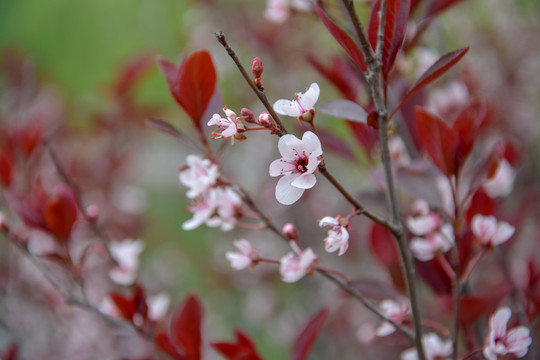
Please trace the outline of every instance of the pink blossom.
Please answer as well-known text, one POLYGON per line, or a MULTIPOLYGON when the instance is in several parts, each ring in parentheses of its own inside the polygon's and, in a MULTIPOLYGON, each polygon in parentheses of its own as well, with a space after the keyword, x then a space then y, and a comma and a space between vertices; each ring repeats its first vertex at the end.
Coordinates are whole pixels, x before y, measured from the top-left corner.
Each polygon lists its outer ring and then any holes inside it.
POLYGON ((148 318, 154 321, 158 321, 162 319, 166 314, 171 300, 169 295, 165 292, 161 292, 155 295, 147 297, 146 301, 148 308, 148 318))
MULTIPOLYGON (((381 312, 388 318, 398 324, 402 324, 406 321, 410 319, 410 309, 408 305, 402 302, 398 302, 393 300, 388 299, 382 301, 380 305, 381 312)), ((395 331, 395 326, 388 322, 384 322, 376 329, 376 335, 381 337, 389 335, 395 331)))
POLYGON ((287 205, 292 204, 298 200, 306 189, 312 188, 316 182, 315 174, 322 159, 322 149, 321 144, 317 136, 312 132, 308 131, 303 134, 302 141, 293 135, 288 134, 281 137, 278 143, 278 148, 282 158, 273 161, 269 168, 270 176, 274 177, 284 175, 278 182, 275 193, 277 200, 281 203, 287 205))
POLYGON ((240 251, 231 252, 227 252, 226 255, 227 260, 229 260, 231 267, 237 270, 241 270, 246 268, 252 265, 253 259, 257 256, 256 252, 248 241, 244 239, 240 239, 242 240, 234 241, 234 246, 240 251))
POLYGON ((223 110, 226 114, 226 118, 222 118, 218 113, 214 114, 207 124, 208 126, 217 125, 220 130, 213 132, 213 138, 217 137, 224 138, 231 137, 238 133, 238 129, 243 127, 243 123, 239 120, 234 112, 226 107, 224 107, 223 110), (219 131, 222 134, 218 135, 219 131))
POLYGON ((338 255, 340 256, 346 252, 348 248, 348 244, 349 234, 347 229, 348 223, 347 219, 342 219, 339 215, 335 218, 329 216, 325 217, 318 222, 320 227, 326 226, 330 226, 332 227, 328 232, 327 236, 324 240, 325 244, 325 250, 328 252, 334 252, 339 249, 338 255))
POLYGON ((511 311, 508 307, 504 307, 497 310, 497 312, 490 317, 489 324, 489 332, 483 352, 484 356, 489 360, 497 360, 499 355, 512 354, 517 357, 520 358, 526 355, 532 342, 529 329, 523 326, 516 327, 507 332, 507 325, 511 315, 511 311))
POLYGON ((188 208, 193 214, 193 217, 182 225, 183 230, 192 230, 204 223, 210 227, 220 227, 224 231, 229 231, 233 229, 236 223, 236 219, 238 211, 241 206, 242 202, 241 198, 229 187, 215 187, 210 189, 204 194, 198 196, 188 208))
POLYGON ((422 236, 434 231, 441 226, 441 221, 440 217, 437 213, 429 211, 429 207, 427 203, 423 200, 416 200, 413 205, 413 211, 415 212, 415 216, 409 217, 406 220, 406 224, 408 228, 413 234, 418 236, 422 236))
POLYGON ((290 0, 267 0, 267 7, 264 13, 264 17, 268 20, 275 23, 280 24, 286 21, 289 17, 292 9, 299 11, 309 11, 313 8, 310 0, 292 0, 292 4, 290 0))
MULTIPOLYGON (((295 99, 291 101, 285 99, 281 99, 275 102, 273 106, 274 110, 279 114, 284 115, 295 117, 301 117, 308 113, 314 114, 314 105, 318 99, 320 93, 320 89, 317 83, 312 83, 309 89, 304 93, 299 93, 295 94, 295 99)), ((307 118, 303 120, 309 121, 307 118)))
POLYGON ((129 285, 133 284, 136 278, 139 264, 139 256, 145 246, 142 240, 125 239, 125 240, 118 242, 113 242, 108 245, 112 256, 117 263, 117 264, 109 273, 111 279, 116 283, 120 285, 129 285))
POLYGON ((399 136, 394 136, 388 140, 388 144, 392 161, 392 163, 398 166, 406 166, 410 164, 411 160, 404 142, 399 136))
POLYGON ((454 243, 453 227, 449 224, 445 224, 440 227, 439 231, 429 233, 423 237, 417 237, 412 239, 409 246, 415 257, 421 261, 428 261, 432 259, 437 255, 446 252, 451 249, 454 243))
POLYGON ((501 197, 507 196, 512 191, 515 178, 515 171, 506 159, 503 159, 499 164, 492 178, 489 179, 484 182, 483 187, 487 194, 492 198, 501 197))
POLYGON ((292 283, 298 281, 312 270, 312 265, 317 260, 317 256, 310 247, 302 251, 295 242, 291 240, 290 245, 293 251, 284 256, 280 260, 280 271, 283 281, 292 283))
POLYGON ((187 195, 188 198, 195 198, 203 193, 216 184, 216 182, 219 176, 219 166, 208 159, 203 159, 196 155, 188 155, 186 159, 187 167, 181 170, 179 175, 179 179, 181 183, 189 188, 187 195))
MULTIPOLYGON (((446 358, 451 355, 453 351, 452 346, 452 342, 449 340, 445 340, 440 339, 438 335, 434 333, 428 333, 422 337, 422 343, 425 354, 426 360, 441 360, 446 358)), ((418 356, 416 348, 412 348, 404 351, 401 355, 401 360, 418 360, 418 356)))
POLYGON ((485 216, 478 214, 473 217, 471 224, 471 230, 476 237, 483 245, 495 247, 509 240, 515 232, 515 228, 506 222, 497 220, 494 216, 485 216))

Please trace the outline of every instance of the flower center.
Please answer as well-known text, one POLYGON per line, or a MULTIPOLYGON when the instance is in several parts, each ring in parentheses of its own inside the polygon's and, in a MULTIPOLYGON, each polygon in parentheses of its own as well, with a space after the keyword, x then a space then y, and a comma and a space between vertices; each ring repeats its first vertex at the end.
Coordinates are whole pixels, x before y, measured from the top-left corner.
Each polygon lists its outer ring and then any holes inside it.
POLYGON ((296 160, 296 165, 297 169, 300 173, 304 173, 307 172, 307 166, 309 162, 308 158, 304 156, 300 157, 296 160))

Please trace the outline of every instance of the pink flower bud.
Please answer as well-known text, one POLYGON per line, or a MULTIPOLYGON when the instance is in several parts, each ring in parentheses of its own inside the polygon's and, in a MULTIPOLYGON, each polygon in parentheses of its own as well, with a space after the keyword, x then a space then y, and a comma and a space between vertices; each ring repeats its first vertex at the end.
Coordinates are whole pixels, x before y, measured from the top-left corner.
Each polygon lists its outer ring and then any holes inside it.
POLYGON ((86 208, 86 214, 91 220, 95 220, 98 218, 99 214, 99 209, 96 205, 92 204, 86 208))
POLYGON ((263 65, 262 61, 259 57, 255 57, 252 62, 252 72, 255 79, 259 79, 262 75, 263 71, 263 65))
POLYGON ((252 111, 246 108, 242 108, 241 111, 241 117, 242 117, 249 123, 255 123, 257 122, 254 115, 252 111))
POLYGON ((288 223, 284 225, 282 231, 283 235, 288 239, 293 241, 297 241, 298 239, 298 233, 295 225, 291 223, 288 223))
POLYGON ((272 126, 273 124, 273 119, 271 115, 266 112, 264 112, 260 114, 257 120, 257 123, 262 126, 267 128, 272 126))

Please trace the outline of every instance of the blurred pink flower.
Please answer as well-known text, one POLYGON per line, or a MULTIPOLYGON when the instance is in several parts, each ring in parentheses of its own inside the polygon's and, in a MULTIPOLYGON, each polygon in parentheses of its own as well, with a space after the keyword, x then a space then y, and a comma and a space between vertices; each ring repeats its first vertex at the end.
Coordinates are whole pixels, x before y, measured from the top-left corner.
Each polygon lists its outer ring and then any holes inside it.
POLYGON ((219 114, 215 113, 212 117, 207 124, 208 126, 217 125, 220 130, 213 132, 213 138, 217 137, 224 138, 231 137, 238 133, 238 129, 241 123, 234 112, 226 107, 224 107, 223 110, 226 114, 226 118, 222 118, 219 114), (219 131, 222 134, 218 135, 219 131))
POLYGON ((264 13, 264 17, 268 20, 275 23, 280 24, 286 21, 290 15, 292 9, 299 11, 309 11, 313 8, 310 0, 290 0, 267 0, 267 7, 264 13))
POLYGON ((334 252, 339 249, 338 255, 340 256, 346 252, 348 248, 348 244, 349 234, 347 228, 348 222, 346 219, 342 219, 340 215, 334 217, 326 216, 318 222, 320 227, 326 226, 330 226, 332 227, 328 232, 327 236, 324 240, 325 244, 325 250, 328 252, 334 252))
POLYGON ((169 295, 165 292, 161 292, 155 295, 147 297, 146 301, 148 308, 148 318, 154 321, 158 321, 165 317, 171 300, 169 295))
MULTIPOLYGON (((381 302, 380 307, 382 313, 387 317, 393 321, 398 324, 403 324, 404 321, 409 320, 410 316, 410 309, 408 305, 402 302, 386 299, 381 302)), ((376 335, 381 337, 386 336, 392 334, 396 330, 395 326, 390 323, 385 321, 378 327, 376 331, 376 335)))
POLYGON ((423 237, 417 237, 412 239, 409 245, 410 248, 416 258, 421 261, 429 261, 439 254, 444 253, 451 249, 454 243, 453 227, 449 224, 445 224, 440 227, 439 231, 429 233, 423 237))
POLYGON ((513 188, 515 177, 515 171, 506 159, 503 159, 499 164, 493 177, 489 179, 484 182, 483 187, 486 192, 490 197, 494 198, 499 197, 503 197, 509 195, 513 188))
POLYGON ((233 229, 236 223, 237 210, 241 207, 242 201, 240 197, 229 187, 216 187, 210 189, 204 194, 197 197, 189 207, 189 211, 193 213, 193 217, 189 220, 183 223, 182 228, 185 230, 192 230, 204 223, 210 227, 216 227, 220 226, 222 231, 229 231, 233 229))
POLYGON ((312 188, 316 182, 316 178, 314 174, 317 170, 319 165, 322 160, 322 149, 321 144, 317 136, 312 132, 308 131, 303 134, 302 141, 293 135, 288 134, 281 137, 278 143, 278 148, 282 158, 273 161, 270 165, 269 170, 270 176, 274 177, 284 175, 278 182, 275 193, 277 201, 286 205, 292 204, 298 200, 306 189, 312 188))
POLYGON ((187 195, 188 198, 195 198, 203 193, 213 186, 214 186, 219 176, 219 168, 217 164, 213 163, 208 159, 203 159, 196 155, 187 155, 186 161, 188 166, 181 170, 179 175, 179 179, 181 183, 189 188, 187 195))
POLYGON ((139 239, 138 240, 126 239, 119 242, 112 242, 108 245, 112 256, 118 265, 111 269, 109 273, 110 278, 116 283, 120 285, 129 285, 133 284, 136 278, 139 264, 139 256, 145 246, 143 241, 139 239))
MULTIPOLYGON (((304 93, 295 93, 295 99, 291 101, 285 99, 281 99, 275 102, 273 106, 274 110, 279 114, 284 115, 295 117, 300 117, 307 113, 313 112, 314 105, 318 99, 320 93, 320 89, 317 83, 312 83, 309 89, 304 93)), ((309 121, 307 118, 303 120, 309 121)))
POLYGON ((244 239, 234 241, 234 245, 239 251, 232 252, 227 252, 226 255, 227 260, 230 262, 232 268, 239 270, 245 269, 251 265, 254 258, 257 254, 256 252, 248 241, 244 239))
POLYGON ((471 230, 478 240, 484 245, 493 247, 501 244, 509 240, 515 232, 515 228, 506 222, 502 221, 499 222, 494 216, 485 216, 478 214, 473 217, 471 224, 471 230))
POLYGON ((507 332, 507 325, 511 315, 511 311, 508 307, 504 307, 497 310, 497 312, 490 317, 489 324, 489 329, 490 329, 483 352, 484 356, 489 360, 497 360, 501 354, 502 355, 512 354, 517 357, 521 358, 527 354, 528 348, 532 342, 529 329, 523 326, 516 327, 507 332))
POLYGON ((290 245, 293 251, 282 257, 280 261, 280 271, 283 281, 292 283, 298 281, 312 270, 312 264, 317 260, 317 256, 310 247, 302 251, 294 241, 290 241, 290 245))
POLYGON ((429 211, 429 207, 426 201, 422 200, 416 200, 413 204, 413 209, 415 216, 407 217, 406 222, 407 227, 415 236, 422 236, 434 231, 440 227, 441 223, 440 217, 437 213, 429 211))
MULTIPOLYGON (((422 344, 424 349, 425 355, 426 360, 434 360, 445 359, 452 354, 452 342, 449 340, 444 341, 440 339, 438 335, 434 333, 428 333, 422 337, 422 344)), ((418 356, 417 351, 414 347, 410 349, 406 350, 401 354, 401 360, 418 360, 418 356)))

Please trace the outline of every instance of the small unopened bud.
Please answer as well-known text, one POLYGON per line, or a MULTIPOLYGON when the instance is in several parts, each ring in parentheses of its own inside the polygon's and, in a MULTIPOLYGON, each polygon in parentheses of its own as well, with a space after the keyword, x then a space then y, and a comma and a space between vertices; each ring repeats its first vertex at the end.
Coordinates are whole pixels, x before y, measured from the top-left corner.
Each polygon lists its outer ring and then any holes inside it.
POLYGON ((89 219, 93 221, 97 220, 97 219, 99 215, 99 208, 95 205, 91 204, 93 205, 89 205, 86 209, 86 214, 89 219))
POLYGON ((246 122, 251 123, 256 123, 256 120, 254 115, 252 111, 246 108, 242 108, 241 111, 241 115, 245 120, 246 122))
POLYGON ((264 112, 260 114, 257 120, 257 123, 262 126, 265 127, 271 127, 273 124, 273 119, 271 115, 266 112, 264 112))
POLYGON ((283 235, 289 240, 297 242, 298 240, 298 233, 295 225, 291 223, 288 223, 283 226, 282 231, 283 235))
POLYGON ((263 64, 262 60, 258 57, 255 57, 252 62, 252 72, 255 79, 257 79, 261 78, 263 71, 263 64))

